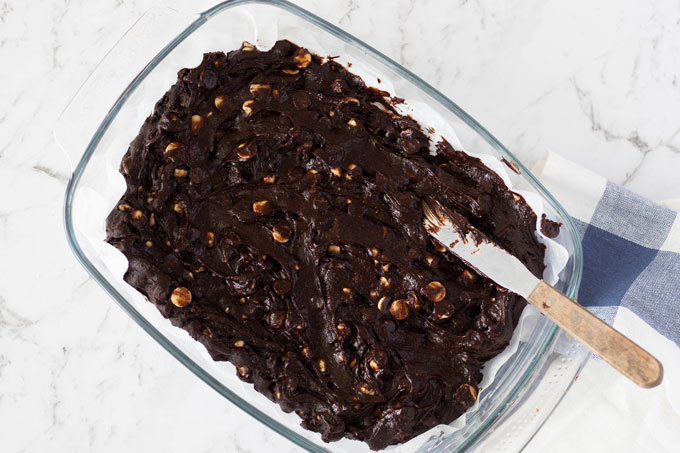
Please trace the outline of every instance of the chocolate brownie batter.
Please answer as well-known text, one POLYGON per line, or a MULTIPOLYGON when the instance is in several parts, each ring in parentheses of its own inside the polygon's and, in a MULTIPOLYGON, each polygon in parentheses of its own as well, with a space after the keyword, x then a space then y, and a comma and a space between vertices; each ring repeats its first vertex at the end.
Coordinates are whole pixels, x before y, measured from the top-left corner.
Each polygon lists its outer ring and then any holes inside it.
POLYGON ((298 413, 305 428, 321 433, 325 441, 348 437, 365 441, 373 450, 403 442, 436 425, 453 421, 476 401, 483 363, 506 347, 526 301, 476 273, 430 238, 423 227, 421 200, 429 195, 460 215, 522 261, 538 277, 543 272, 544 247, 536 240, 536 216, 523 199, 509 191, 500 178, 480 161, 452 148, 445 140, 433 145, 413 119, 397 114, 387 93, 365 86, 361 79, 330 59, 323 59, 285 40, 263 53, 246 42, 239 51, 208 53, 197 68, 180 70, 177 82, 156 105, 124 157, 121 168, 128 188, 107 221, 107 239, 130 260, 125 279, 158 307, 162 314, 203 344, 215 360, 233 362, 240 377, 286 410, 298 413))

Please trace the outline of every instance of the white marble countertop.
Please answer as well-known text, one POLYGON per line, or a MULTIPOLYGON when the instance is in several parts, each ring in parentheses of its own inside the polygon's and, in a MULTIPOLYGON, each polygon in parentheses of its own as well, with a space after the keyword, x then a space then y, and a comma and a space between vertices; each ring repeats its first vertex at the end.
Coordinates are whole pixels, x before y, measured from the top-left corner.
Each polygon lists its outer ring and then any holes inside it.
MULTIPOLYGON (((69 169, 51 135, 52 126, 65 105, 102 56, 145 10, 164 2, 137 0, 34 2, 7 0, 0 3, 0 234, 0 450, 9 452, 80 451, 298 451, 293 445, 253 421, 195 377, 136 326, 87 275, 73 257, 65 241, 60 211, 69 169)), ((643 3, 634 0, 591 2, 529 0, 521 3, 435 0, 415 3, 407 0, 317 2, 308 0, 296 2, 366 41, 423 77, 479 120, 528 166, 549 149, 651 199, 680 198, 680 4, 676 0, 643 3)), ((541 434, 559 439, 560 428, 548 421, 541 434)), ((578 390, 578 381, 566 401, 578 390)), ((540 450, 531 443, 526 451, 540 450)))

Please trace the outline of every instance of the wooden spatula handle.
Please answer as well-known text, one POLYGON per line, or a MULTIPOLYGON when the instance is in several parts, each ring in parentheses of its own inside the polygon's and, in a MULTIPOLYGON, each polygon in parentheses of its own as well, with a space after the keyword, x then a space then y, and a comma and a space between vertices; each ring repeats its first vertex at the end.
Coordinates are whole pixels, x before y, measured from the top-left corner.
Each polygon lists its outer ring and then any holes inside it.
POLYGON ((569 334, 574 337, 632 381, 643 388, 649 388, 654 387, 661 383, 663 375, 663 367, 657 359, 628 338, 595 316, 582 306, 573 301, 545 282, 541 281, 530 295, 528 301, 569 334))

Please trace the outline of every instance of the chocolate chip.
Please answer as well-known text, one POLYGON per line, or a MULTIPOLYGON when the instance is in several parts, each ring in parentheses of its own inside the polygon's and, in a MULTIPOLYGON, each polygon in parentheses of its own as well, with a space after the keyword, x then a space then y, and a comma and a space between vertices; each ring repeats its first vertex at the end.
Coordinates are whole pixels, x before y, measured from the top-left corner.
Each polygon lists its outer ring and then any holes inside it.
POLYGON ((312 103, 312 99, 306 91, 296 91, 293 95, 292 100, 293 98, 293 103, 296 108, 303 110, 307 109, 312 103))
POLYGON ((429 300, 435 303, 440 302, 445 299, 446 293, 446 288, 438 281, 432 281, 426 285, 423 289, 423 295, 429 300))
POLYGON ((286 317, 286 313, 282 311, 272 311, 268 316, 268 322, 270 326, 277 329, 283 327, 285 323, 286 317))
POLYGON ((208 89, 214 89, 217 84, 217 76, 215 72, 209 69, 205 69, 207 70, 202 71, 200 77, 200 81, 203 86, 208 89))
POLYGON ((286 280, 279 279, 274 281, 273 286, 274 292, 278 295, 282 297, 290 293, 290 292, 292 288, 290 281, 286 280))
POLYGON ((283 225, 275 225, 272 230, 272 235, 275 241, 279 243, 287 243, 290 239, 292 235, 292 231, 289 226, 283 225))
POLYGON ((408 305, 405 301, 401 299, 397 299, 391 303, 390 308, 390 312, 393 317, 398 320, 403 320, 407 318, 409 313, 408 305))

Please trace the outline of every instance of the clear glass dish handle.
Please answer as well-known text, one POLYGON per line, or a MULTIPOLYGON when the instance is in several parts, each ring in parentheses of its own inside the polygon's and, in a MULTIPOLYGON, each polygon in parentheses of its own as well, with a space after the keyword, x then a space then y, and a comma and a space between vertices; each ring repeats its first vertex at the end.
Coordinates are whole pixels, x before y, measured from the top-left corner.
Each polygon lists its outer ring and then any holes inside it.
POLYGON ((56 141, 65 154, 72 172, 80 160, 97 129, 127 86, 134 82, 153 58, 160 53, 165 45, 177 36, 177 30, 184 30, 201 15, 180 12, 172 8, 160 7, 148 11, 138 19, 105 55, 73 97, 55 124, 54 135, 56 141))

